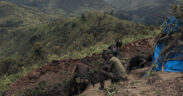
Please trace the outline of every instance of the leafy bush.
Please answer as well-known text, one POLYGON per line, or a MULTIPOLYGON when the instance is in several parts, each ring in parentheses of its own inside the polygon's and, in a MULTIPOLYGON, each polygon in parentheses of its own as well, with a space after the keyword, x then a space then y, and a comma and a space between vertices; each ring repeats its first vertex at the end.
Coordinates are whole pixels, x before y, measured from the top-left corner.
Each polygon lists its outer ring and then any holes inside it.
POLYGON ((16 73, 19 71, 20 71, 22 64, 18 61, 14 59, 10 58, 5 58, 7 59, 1 59, 0 62, 0 77, 5 74, 8 75, 16 73))

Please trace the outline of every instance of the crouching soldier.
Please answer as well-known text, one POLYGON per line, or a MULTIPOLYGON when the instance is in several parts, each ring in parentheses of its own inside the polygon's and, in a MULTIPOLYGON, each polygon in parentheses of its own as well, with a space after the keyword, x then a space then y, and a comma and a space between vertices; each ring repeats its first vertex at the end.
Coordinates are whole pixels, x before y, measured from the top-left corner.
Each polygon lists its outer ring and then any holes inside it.
MULTIPOLYGON (((101 69, 101 73, 103 76, 104 77, 108 79, 112 79, 111 80, 112 83, 116 83, 121 81, 125 81, 127 80, 127 76, 126 71, 124 67, 121 63, 119 59, 118 60, 116 52, 112 54, 110 51, 104 51, 103 53, 103 57, 105 60, 106 61, 106 65, 105 69, 103 68, 101 69), (107 67, 109 68, 106 68, 107 67)), ((100 89, 104 89, 104 83, 105 79, 101 79, 100 81, 100 85, 101 85, 100 89)))
POLYGON ((70 96, 74 95, 75 94, 79 94, 85 90, 89 84, 90 83, 92 83, 94 87, 94 85, 90 74, 89 71, 89 66, 85 64, 79 63, 81 64, 77 64, 74 69, 72 73, 72 77, 70 82, 69 95, 70 96))

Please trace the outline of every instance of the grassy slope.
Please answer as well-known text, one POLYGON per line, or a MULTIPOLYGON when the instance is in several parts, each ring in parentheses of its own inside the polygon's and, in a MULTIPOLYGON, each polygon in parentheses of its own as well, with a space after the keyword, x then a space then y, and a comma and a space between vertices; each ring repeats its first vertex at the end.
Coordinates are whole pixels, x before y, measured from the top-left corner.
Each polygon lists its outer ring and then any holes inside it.
MULTIPOLYGON (((40 42, 43 48, 48 52, 49 56, 49 60, 65 58, 81 58, 92 54, 101 52, 104 49, 116 39, 120 39, 127 43, 139 39, 151 37, 155 36, 159 31, 155 29, 152 31, 153 27, 149 27, 139 24, 123 20, 120 20, 107 14, 101 13, 88 13, 84 14, 80 17, 73 18, 69 18, 65 20, 61 20, 57 22, 41 25, 34 27, 30 27, 14 30, 0 36, 1 36, 1 44, 0 48, 1 50, 0 55, 7 57, 12 56, 22 64, 26 64, 26 65, 21 66, 21 68, 17 73, 8 75, 4 75, 0 80, 0 85, 4 85, 0 87, 0 93, 4 91, 8 86, 10 84, 21 77, 29 72, 33 69, 39 66, 39 65, 35 63, 31 63, 27 67, 27 62, 21 60, 24 59, 30 59, 33 57, 25 57, 30 53, 33 46, 36 42, 40 42), (23 59, 17 59, 21 57, 23 59)), ((12 69, 7 69, 10 70, 12 69)))

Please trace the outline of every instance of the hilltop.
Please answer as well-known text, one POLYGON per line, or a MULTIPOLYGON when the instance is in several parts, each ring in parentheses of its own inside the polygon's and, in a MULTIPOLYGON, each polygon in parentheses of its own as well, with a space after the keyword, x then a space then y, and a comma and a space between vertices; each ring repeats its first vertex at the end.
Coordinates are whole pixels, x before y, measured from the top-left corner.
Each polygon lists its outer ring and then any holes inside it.
MULTIPOLYGON (((9 88, 6 91, 5 96, 11 96, 12 94, 15 96, 63 96, 67 96, 68 89, 68 85, 70 80, 71 73, 75 65, 82 62, 84 59, 85 61, 85 63, 90 66, 91 70, 93 70, 95 72, 95 76, 94 77, 95 83, 98 83, 99 81, 99 76, 98 72, 99 72, 100 64, 103 64, 104 62, 102 58, 101 54, 93 54, 92 56, 88 56, 84 58, 78 59, 67 59, 55 61, 54 59, 54 61, 50 63, 40 67, 34 70, 19 80, 11 84, 9 88)), ((153 46, 153 39, 142 39, 144 40, 140 40, 127 44, 125 44, 120 50, 120 57, 123 62, 124 60, 123 64, 127 65, 132 57, 139 54, 148 56, 146 55, 152 54, 153 46)), ((91 93, 90 94, 86 94, 91 96, 93 96, 91 93)), ((94 92, 93 94, 97 94, 97 92, 94 92)))
MULTIPOLYGON (((47 95, 52 96, 67 96, 68 88, 68 86, 70 79, 71 72, 76 64, 80 63, 84 60, 85 60, 92 70, 96 71, 94 79, 96 84, 95 87, 91 86, 88 86, 88 87, 84 92, 79 95, 84 96, 118 96, 172 96, 178 96, 182 95, 183 83, 182 81, 183 79, 182 73, 158 72, 153 72, 149 77, 145 78, 144 79, 144 74, 148 71, 149 67, 141 68, 140 68, 129 73, 128 79, 129 80, 125 82, 121 82, 118 84, 110 84, 108 80, 106 83, 106 88, 103 92, 98 89, 100 87, 98 81, 99 83, 99 77, 97 72, 99 72, 97 70, 102 62, 104 62, 102 58, 101 54, 93 54, 92 56, 88 56, 84 58, 80 59, 70 59, 54 61, 46 65, 42 66, 31 72, 19 80, 11 84, 11 86, 6 90, 5 95, 6 96, 11 96, 12 94, 15 96, 43 96, 47 95)), ((144 39, 140 40, 124 45, 120 50, 120 56, 119 58, 124 62, 121 62, 125 65, 128 65, 131 58, 139 54, 147 56, 147 55, 152 54, 153 51, 154 39, 150 38, 148 39, 144 39)))
POLYGON ((1 90, 0 93, 6 89, 10 84, 21 77, 39 66, 43 65, 48 62, 54 60, 58 60, 66 58, 82 58, 86 56, 90 56, 94 53, 100 53, 104 49, 105 49, 112 43, 117 39, 123 40, 124 44, 136 40, 143 38, 147 38, 156 36, 160 30, 153 26, 147 26, 124 20, 117 19, 110 14, 101 12, 89 12, 82 15, 78 17, 68 18, 64 20, 58 20, 55 22, 43 24, 35 26, 31 26, 20 28, 15 30, 11 30, 0 35, 1 40, 0 45, 1 43, 0 50, 1 48, 0 57, 1 55, 0 62, 0 67, 1 74, 0 83, 4 86, 0 86, 1 90), (38 55, 34 52, 40 52, 38 55))

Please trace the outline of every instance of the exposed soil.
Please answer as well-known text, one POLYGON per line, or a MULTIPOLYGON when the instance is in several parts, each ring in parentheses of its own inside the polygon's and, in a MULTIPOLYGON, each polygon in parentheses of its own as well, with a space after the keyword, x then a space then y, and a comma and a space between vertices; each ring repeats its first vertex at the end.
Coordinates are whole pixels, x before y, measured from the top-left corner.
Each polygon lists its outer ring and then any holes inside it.
MULTIPOLYGON (((83 61, 84 61, 89 65, 91 69, 95 69, 98 64, 98 61, 103 61, 102 57, 101 59, 101 54, 94 54, 90 57, 86 57, 82 59, 70 59, 66 60, 54 61, 35 70, 31 72, 19 80, 13 83, 7 90, 5 96, 21 96, 26 90, 31 89, 36 89, 34 88, 41 89, 40 84, 44 85, 42 89, 47 90, 49 90, 47 95, 46 96, 66 96, 67 94, 67 88, 66 84, 69 80, 71 75, 71 71, 72 71, 75 65, 83 61)), ((159 94, 161 94, 158 96, 181 96, 183 93, 182 94, 183 88, 183 77, 181 77, 182 73, 159 73, 149 77, 150 78, 143 78, 144 73, 147 71, 148 67, 146 68, 139 69, 132 71, 129 75, 129 81, 124 83, 123 87, 120 87, 117 96, 155 96, 159 94)), ((147 56, 153 53, 153 39, 142 39, 144 40, 139 40, 126 45, 121 48, 120 53, 120 59, 125 66, 128 66, 131 58, 137 55, 147 56)), ((96 86, 87 88, 87 90, 80 95, 87 96, 105 96, 105 92, 98 91, 99 85, 100 84, 96 84, 96 86)), ((97 83, 98 82, 97 77, 95 83, 97 83)), ((107 84, 108 85, 110 85, 109 80, 107 84)), ((44 96, 45 95, 38 95, 40 96, 44 96)))
MULTIPOLYGON (((142 74, 142 76, 139 76, 146 71, 148 70, 148 66, 147 68, 143 68, 135 70, 129 74, 129 80, 126 82, 120 82, 120 83, 116 85, 117 89, 114 89, 118 92, 113 96, 183 96, 183 80, 182 73, 167 73, 157 72, 153 75, 147 78, 144 78, 142 74)), ((98 88, 101 86, 98 84, 94 87, 90 86, 87 90, 80 95, 81 96, 106 96, 106 91, 100 91, 98 88)), ((110 81, 106 81, 105 83, 107 88, 111 85, 110 81)))

